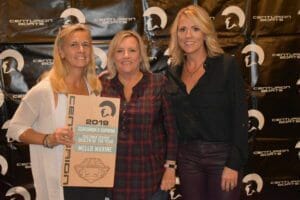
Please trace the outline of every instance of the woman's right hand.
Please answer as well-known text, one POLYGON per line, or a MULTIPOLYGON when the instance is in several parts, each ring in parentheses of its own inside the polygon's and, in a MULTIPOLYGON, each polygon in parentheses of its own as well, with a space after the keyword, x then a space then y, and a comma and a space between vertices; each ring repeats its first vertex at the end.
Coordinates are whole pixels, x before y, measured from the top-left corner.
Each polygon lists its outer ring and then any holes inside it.
POLYGON ((70 146, 73 144, 74 144, 74 133, 68 126, 64 126, 66 127, 58 128, 56 129, 54 133, 48 136, 49 137, 48 141, 50 146, 55 146, 60 144, 70 146))

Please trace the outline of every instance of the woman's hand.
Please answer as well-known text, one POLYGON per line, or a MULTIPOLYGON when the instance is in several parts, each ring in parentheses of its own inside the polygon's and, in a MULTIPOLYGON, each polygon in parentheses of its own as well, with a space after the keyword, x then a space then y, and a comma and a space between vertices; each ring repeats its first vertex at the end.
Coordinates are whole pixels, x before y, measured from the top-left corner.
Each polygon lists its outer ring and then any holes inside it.
POLYGON ((66 126, 62 128, 57 128, 53 134, 49 135, 48 141, 50 146, 55 146, 60 144, 69 146, 73 144, 74 144, 73 135, 74 137, 74 132, 67 126, 66 126))
POLYGON ((176 182, 176 179, 175 168, 165 168, 165 171, 163 175, 160 188, 162 189, 160 190, 167 191, 171 189, 175 186, 176 182))
POLYGON ((238 171, 229 168, 225 166, 222 175, 221 186, 222 190, 227 192, 234 189, 237 185, 238 177, 238 171))

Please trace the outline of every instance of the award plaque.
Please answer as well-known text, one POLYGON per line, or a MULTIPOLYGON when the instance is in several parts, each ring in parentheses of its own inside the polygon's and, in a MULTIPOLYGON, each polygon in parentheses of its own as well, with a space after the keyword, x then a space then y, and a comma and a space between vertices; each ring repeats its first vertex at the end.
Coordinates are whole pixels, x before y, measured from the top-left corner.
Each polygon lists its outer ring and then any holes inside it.
POLYGON ((115 165, 117 145, 119 114, 120 100, 117 98, 111 98, 95 96, 70 95, 68 96, 67 117, 67 125, 73 130, 75 143, 71 146, 65 146, 62 165, 62 174, 61 181, 63 186, 94 187, 113 187, 114 181, 115 165))

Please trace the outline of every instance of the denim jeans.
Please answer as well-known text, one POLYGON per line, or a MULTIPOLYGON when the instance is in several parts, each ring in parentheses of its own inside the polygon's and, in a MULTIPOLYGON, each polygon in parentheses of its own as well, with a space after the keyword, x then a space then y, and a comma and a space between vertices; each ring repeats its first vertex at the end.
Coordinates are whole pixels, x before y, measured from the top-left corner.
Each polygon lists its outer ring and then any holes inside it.
POLYGON ((155 192, 151 198, 151 200, 168 200, 168 196, 169 196, 168 192, 164 191, 163 191, 159 189, 157 192, 155 192))

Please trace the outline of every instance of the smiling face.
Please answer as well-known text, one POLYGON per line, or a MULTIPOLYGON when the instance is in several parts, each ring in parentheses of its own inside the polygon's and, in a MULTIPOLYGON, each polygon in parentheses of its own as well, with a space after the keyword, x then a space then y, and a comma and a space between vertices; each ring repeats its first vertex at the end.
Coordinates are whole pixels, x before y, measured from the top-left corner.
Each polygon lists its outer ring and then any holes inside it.
POLYGON ((69 68, 80 68, 82 69, 86 67, 90 63, 91 59, 91 54, 92 50, 91 49, 92 47, 89 35, 86 31, 79 30, 81 31, 76 31, 67 36, 66 36, 60 49, 60 54, 62 59, 66 64, 69 68))
POLYGON ((140 53, 138 42, 136 38, 132 36, 129 36, 124 38, 116 48, 115 52, 114 53, 114 59, 115 63, 118 73, 123 74, 134 74, 138 72, 139 71, 139 67, 141 62, 140 53))
POLYGON ((178 27, 177 31, 178 43, 180 47, 184 52, 187 55, 197 54, 203 51, 205 51, 204 40, 204 34, 201 30, 199 26, 186 16, 185 15, 181 15, 178 22, 178 27))

